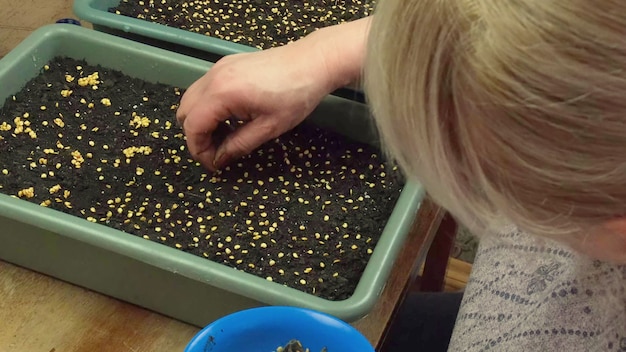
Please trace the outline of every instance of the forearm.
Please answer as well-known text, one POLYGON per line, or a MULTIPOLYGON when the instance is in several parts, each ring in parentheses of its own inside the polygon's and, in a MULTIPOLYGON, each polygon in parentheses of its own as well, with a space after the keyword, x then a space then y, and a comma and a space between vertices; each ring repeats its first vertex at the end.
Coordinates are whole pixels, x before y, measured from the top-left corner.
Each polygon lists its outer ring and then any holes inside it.
POLYGON ((367 41, 371 20, 371 16, 366 18, 343 24, 323 28, 307 36, 303 41, 308 41, 309 44, 317 46, 321 52, 325 62, 326 70, 329 74, 328 81, 328 89, 330 91, 356 83, 359 79, 364 65, 367 41))

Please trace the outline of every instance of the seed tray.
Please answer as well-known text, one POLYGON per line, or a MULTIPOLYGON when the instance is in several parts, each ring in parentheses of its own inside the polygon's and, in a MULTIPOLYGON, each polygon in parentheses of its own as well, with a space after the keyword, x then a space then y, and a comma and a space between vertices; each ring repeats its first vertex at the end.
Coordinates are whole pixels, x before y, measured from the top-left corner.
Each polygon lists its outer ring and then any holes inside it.
MULTIPOLYGON (((264 305, 294 305, 322 311, 350 322, 359 319, 371 310, 384 286, 395 258, 407 234, 423 196, 421 186, 406 184, 355 291, 350 298, 340 301, 329 301, 154 242, 150 242, 114 229, 18 199, 0 194, 0 224, 4 229, 0 234, 0 258, 144 307, 201 327, 220 317, 238 310, 264 305)), ((39 29, 0 61, 0 102, 22 89, 26 82, 38 75, 42 66, 56 56, 65 56, 112 68, 144 80, 184 87, 188 86, 210 68, 211 63, 70 25, 53 25, 39 29)), ((329 95, 310 117, 311 121, 323 127, 330 128, 358 141, 375 143, 376 138, 365 105, 329 95)))
POLYGON ((148 40, 151 44, 164 45, 176 51, 187 48, 198 50, 202 52, 223 55, 254 51, 282 45, 300 38, 318 28, 366 17, 373 12, 374 0, 369 0, 324 2, 318 0, 296 1, 243 0, 214 2, 171 0, 156 1, 150 0, 74 0, 74 11, 80 18, 91 22, 96 30, 109 32, 123 36, 133 35, 133 39, 148 40), (120 8, 119 14, 108 10, 120 8))
MULTIPOLYGON (((160 48, 209 61, 214 62, 226 55, 259 51, 258 47, 226 40, 216 36, 211 36, 150 21, 113 13, 108 10, 119 5, 121 0, 74 0, 73 10, 78 17, 91 23, 94 30, 103 32, 160 48)), ((336 96, 364 103, 365 98, 361 88, 356 83, 339 89, 331 93, 336 96)), ((265 27, 273 28, 271 22, 265 27)))

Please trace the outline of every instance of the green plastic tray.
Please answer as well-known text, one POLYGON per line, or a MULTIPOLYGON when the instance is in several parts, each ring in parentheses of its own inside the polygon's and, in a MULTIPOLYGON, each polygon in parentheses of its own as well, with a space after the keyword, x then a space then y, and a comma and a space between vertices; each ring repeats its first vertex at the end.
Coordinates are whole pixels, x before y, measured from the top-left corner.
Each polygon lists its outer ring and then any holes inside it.
POLYGON ((245 52, 254 52, 260 49, 250 46, 231 42, 209 36, 130 17, 108 12, 108 9, 118 5, 121 0, 74 0, 73 11, 80 19, 85 20, 93 24, 94 29, 166 49, 204 59, 214 60, 216 57, 245 52))
MULTIPOLYGON (((293 305, 318 310, 352 322, 366 315, 376 302, 388 278, 392 266, 409 230, 423 197, 422 187, 409 183, 404 189, 352 297, 342 301, 329 301, 202 258, 95 223, 19 199, 0 194, 0 259, 8 261, 67 281, 147 308, 198 326, 203 326, 224 315, 243 309, 265 305, 293 305)), ((57 24, 44 27, 36 31, 0 61, 0 104, 17 92, 31 79, 38 75, 43 65, 56 56, 66 56, 115 69, 144 80, 186 87, 210 69, 211 63, 72 25, 57 24)), ((329 95, 309 118, 314 122, 363 141, 375 141, 375 135, 365 105, 329 95)))
MULTIPOLYGON (((217 61, 223 56, 240 53, 261 51, 258 48, 196 33, 185 30, 131 17, 108 12, 108 9, 118 5, 121 0, 74 0, 73 9, 74 13, 81 19, 92 23, 94 30, 106 33, 156 47, 213 62, 217 61)), ((365 103, 365 97, 362 89, 357 83, 334 91, 333 95, 365 103)))

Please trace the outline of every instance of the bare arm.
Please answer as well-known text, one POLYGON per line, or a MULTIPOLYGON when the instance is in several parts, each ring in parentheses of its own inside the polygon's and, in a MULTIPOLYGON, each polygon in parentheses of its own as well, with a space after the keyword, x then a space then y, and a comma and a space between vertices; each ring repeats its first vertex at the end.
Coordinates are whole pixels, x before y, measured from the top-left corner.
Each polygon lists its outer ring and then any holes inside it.
POLYGON ((366 42, 370 20, 366 18, 345 24, 323 28, 291 44, 259 52, 233 55, 225 57, 189 88, 183 97, 177 116, 184 129, 190 154, 210 170, 216 170, 228 162, 251 152, 263 143, 291 129, 305 119, 328 93, 358 80, 364 63, 366 42), (233 117, 249 122, 220 143, 213 138, 213 133, 221 122, 233 117))

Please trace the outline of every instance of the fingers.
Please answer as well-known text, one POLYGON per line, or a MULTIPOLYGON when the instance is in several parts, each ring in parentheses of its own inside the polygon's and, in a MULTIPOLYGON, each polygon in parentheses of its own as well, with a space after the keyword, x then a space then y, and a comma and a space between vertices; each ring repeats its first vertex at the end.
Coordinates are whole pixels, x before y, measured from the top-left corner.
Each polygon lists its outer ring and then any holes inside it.
POLYGON ((219 169, 231 161, 249 154, 254 150, 270 139, 275 138, 283 132, 276 128, 276 123, 269 118, 264 118, 260 117, 249 122, 228 135, 218 148, 216 152, 213 167, 219 169))
POLYGON ((179 107, 176 112, 176 120, 181 127, 189 112, 199 100, 202 90, 198 87, 201 83, 200 81, 196 81, 186 90, 182 97, 180 101, 179 107))
POLYGON ((183 129, 187 139, 187 145, 191 156, 205 167, 211 171, 215 171, 214 161, 215 159, 216 147, 212 137, 213 132, 217 129, 219 123, 229 118, 230 114, 227 108, 222 104, 218 102, 205 102, 202 104, 197 104, 186 116, 183 121, 183 129))

